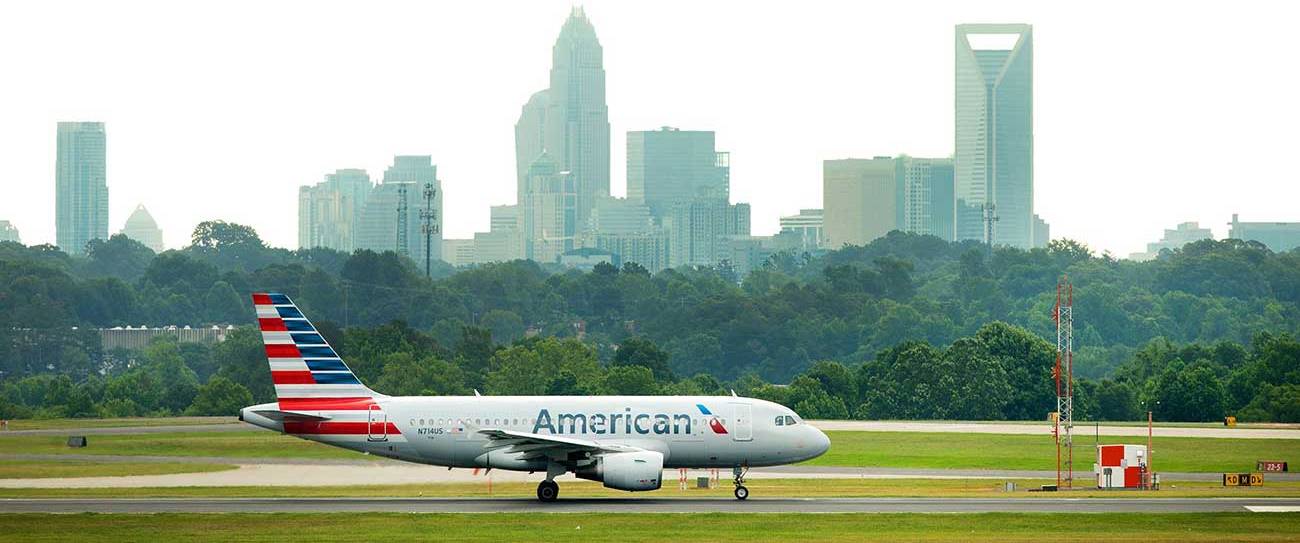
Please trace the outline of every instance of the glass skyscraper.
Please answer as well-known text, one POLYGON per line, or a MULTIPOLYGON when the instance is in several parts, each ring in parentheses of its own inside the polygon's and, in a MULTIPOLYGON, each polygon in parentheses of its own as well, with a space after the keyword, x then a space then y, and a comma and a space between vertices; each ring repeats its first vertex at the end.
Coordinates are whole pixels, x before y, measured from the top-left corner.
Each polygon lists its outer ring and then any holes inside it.
POLYGON ((655 131, 632 131, 627 133, 627 187, 629 200, 646 204, 656 218, 662 218, 669 212, 674 204, 699 199, 712 199, 725 201, 729 199, 729 167, 727 155, 718 153, 715 148, 715 134, 711 131, 685 131, 670 127, 664 127, 655 131))
POLYGON ((108 190, 106 182, 106 141, 104 124, 100 122, 59 122, 57 127, 56 188, 56 244, 68 254, 82 254, 91 239, 108 239, 108 190))
POLYGON ((553 47, 549 88, 533 95, 523 109, 516 125, 516 160, 518 197, 523 198, 526 191, 528 169, 543 151, 556 163, 559 172, 568 172, 575 186, 575 208, 577 224, 585 224, 597 199, 610 194, 610 129, 606 102, 603 51, 592 25, 581 7, 574 7, 553 47))
POLYGON ((1026 24, 965 24, 956 26, 955 91, 955 129, 954 186, 956 202, 956 234, 958 239, 974 239, 1029 249, 1033 240, 1033 160, 1032 27, 1026 24), (988 239, 988 222, 985 218, 996 217, 992 224, 993 240, 988 239))

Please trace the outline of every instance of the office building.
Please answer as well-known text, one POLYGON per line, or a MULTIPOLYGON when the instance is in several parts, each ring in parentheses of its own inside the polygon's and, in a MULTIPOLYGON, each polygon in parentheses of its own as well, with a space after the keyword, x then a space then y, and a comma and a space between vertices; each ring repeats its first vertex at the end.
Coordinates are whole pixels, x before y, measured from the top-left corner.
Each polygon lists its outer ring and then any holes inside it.
POLYGON ((690 266, 715 266, 729 255, 728 240, 730 236, 750 236, 750 204, 730 204, 724 200, 712 199, 698 199, 674 204, 664 219, 663 225, 669 237, 669 267, 690 266))
POLYGON ((298 223, 298 248, 303 249, 322 247, 350 253, 357 248, 357 234, 360 218, 364 212, 366 203, 374 186, 367 172, 362 169, 341 169, 325 176, 324 181, 313 186, 301 186, 299 190, 298 223))
POLYGON ((146 246, 155 253, 161 253, 164 249, 162 232, 154 219, 142 203, 132 213, 126 221, 120 233, 146 246))
POLYGON ((798 242, 789 248, 804 251, 811 251, 821 247, 824 235, 824 213, 822 209, 801 209, 799 214, 779 217, 780 235, 787 239, 794 239, 798 242))
POLYGON ((661 219, 674 204, 697 199, 729 200, 729 155, 715 150, 715 134, 711 131, 683 131, 669 126, 653 131, 631 131, 627 133, 627 182, 628 200, 645 204, 654 216, 661 219))
POLYGON ((1290 251, 1300 246, 1300 222, 1240 222, 1238 214, 1233 213, 1230 225, 1229 238, 1260 242, 1276 253, 1290 251))
POLYGON ((471 265, 476 263, 475 256, 475 239, 444 239, 442 245, 443 259, 446 263, 456 267, 471 265))
POLYGON ((1024 248, 1032 246, 1033 226, 1033 142, 1032 27, 1024 24, 965 24, 956 26, 955 91, 955 146, 954 167, 956 210, 956 237, 1024 248), (994 239, 987 240, 990 222, 994 239), (986 221, 985 217, 996 217, 997 221, 986 221))
POLYGON ((1213 239, 1212 231, 1207 228, 1201 228, 1198 222, 1186 222, 1178 224, 1174 229, 1165 229, 1163 236, 1159 241, 1148 243, 1145 252, 1132 253, 1129 257, 1130 260, 1141 261, 1147 261, 1157 258, 1163 250, 1176 250, 1191 242, 1207 239, 1213 239))
POLYGON ((9 220, 0 220, 0 242, 10 241, 11 242, 21 243, 19 231, 9 220))
POLYGON ((56 189, 56 244, 68 254, 83 254, 90 239, 108 239, 108 189, 106 181, 106 140, 104 123, 99 122, 59 122, 57 128, 55 185, 56 189))
MULTIPOLYGON (((436 171, 436 165, 432 164, 430 155, 414 156, 395 156, 393 165, 386 170, 381 182, 375 186, 367 198, 360 220, 357 225, 356 248, 377 251, 393 251, 411 258, 418 263, 424 263, 425 241, 422 231, 421 213, 425 208, 424 190, 429 184, 437 191, 431 207, 439 221, 442 216, 443 195, 436 171)), ((441 228, 432 235, 429 245, 431 259, 441 259, 441 228)))
POLYGON ((899 221, 899 183, 896 160, 889 157, 877 157, 870 159, 849 159, 827 160, 823 161, 824 246, 829 249, 838 249, 846 245, 864 245, 896 228, 899 221))
POLYGON ((955 240, 954 220, 955 206, 953 190, 954 180, 954 168, 952 159, 921 158, 902 155, 897 158, 898 189, 896 214, 898 222, 898 229, 908 232, 935 236, 948 241, 955 240))
POLYGON ((577 213, 578 189, 576 178, 569 172, 560 170, 559 163, 544 152, 530 167, 525 189, 525 198, 522 204, 523 212, 522 232, 525 244, 525 257, 540 263, 556 263, 560 255, 576 248, 578 229, 577 213))

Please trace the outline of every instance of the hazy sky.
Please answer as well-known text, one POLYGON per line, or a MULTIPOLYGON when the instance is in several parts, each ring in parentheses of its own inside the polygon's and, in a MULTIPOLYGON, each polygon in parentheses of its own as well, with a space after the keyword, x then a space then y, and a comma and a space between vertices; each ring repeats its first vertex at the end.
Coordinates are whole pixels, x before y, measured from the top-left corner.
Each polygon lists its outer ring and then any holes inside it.
MULTIPOLYGON (((1023 22, 1035 25, 1035 210, 1051 224, 1053 237, 1071 237, 1123 257, 1179 222, 1196 219, 1222 237, 1233 211, 1246 220, 1300 220, 1300 177, 1292 160, 1300 151, 1300 49, 1294 38, 1297 9, 1287 2, 1101 2, 1075 3, 1038 2, 723 2, 591 1, 584 4, 604 48, 612 139, 613 193, 625 194, 625 132, 667 126, 716 131, 719 149, 731 152, 733 201, 752 203, 755 234, 774 233, 778 216, 821 205, 821 160, 879 155, 949 156, 953 149, 953 25, 966 22, 1023 22)), ((0 3, 0 218, 15 222, 26 243, 53 242, 55 123, 63 119, 107 122, 111 231, 116 233, 137 203, 144 203, 162 225, 168 247, 183 246, 197 221, 216 217, 252 225, 273 245, 296 246, 296 190, 338 168, 361 167, 377 179, 394 154, 431 154, 444 181, 446 237, 465 237, 488 228, 489 205, 514 201, 513 125, 528 95, 546 86, 552 45, 572 5, 568 0, 504 2, 111 2, 33 1, 0 3)))

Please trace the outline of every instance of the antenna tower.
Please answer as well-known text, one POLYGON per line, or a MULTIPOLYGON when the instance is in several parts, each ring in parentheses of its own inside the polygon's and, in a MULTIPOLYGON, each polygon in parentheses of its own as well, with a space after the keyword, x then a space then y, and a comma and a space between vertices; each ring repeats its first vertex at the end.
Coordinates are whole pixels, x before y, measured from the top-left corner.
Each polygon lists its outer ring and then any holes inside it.
POLYGON ((408 220, 407 187, 408 183, 400 183, 398 187, 397 218, 396 247, 398 255, 409 256, 408 229, 408 220))
POLYGON ((1057 447, 1057 489, 1067 489, 1072 487, 1073 473, 1072 434, 1073 426, 1073 383, 1072 366, 1073 352, 1072 329, 1072 285, 1067 276, 1063 276, 1057 286, 1057 300, 1054 312, 1054 319, 1057 325, 1057 356, 1053 374, 1056 388, 1057 402, 1057 414, 1053 431, 1057 447))
POLYGON ((423 194, 425 201, 424 208, 419 215, 422 222, 421 231, 425 240, 425 265, 426 277, 431 277, 431 244, 433 236, 439 233, 440 229, 437 220, 437 211, 433 208, 437 190, 432 182, 427 182, 424 187, 423 194))

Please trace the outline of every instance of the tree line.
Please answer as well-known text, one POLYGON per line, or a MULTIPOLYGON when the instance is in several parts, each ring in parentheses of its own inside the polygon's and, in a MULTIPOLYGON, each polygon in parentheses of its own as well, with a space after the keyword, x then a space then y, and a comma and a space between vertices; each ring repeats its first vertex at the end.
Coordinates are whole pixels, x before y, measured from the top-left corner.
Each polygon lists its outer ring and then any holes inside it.
POLYGON ((253 321, 248 291, 284 291, 303 308, 365 382, 383 393, 677 393, 745 393, 785 403, 810 417, 1040 419, 1054 408, 1052 311, 1057 278, 1068 274, 1075 286, 1077 417, 1116 420, 1136 418, 1149 407, 1164 420, 1214 420, 1231 413, 1245 420, 1296 420, 1300 396, 1300 351, 1293 337, 1300 329, 1300 252, 1274 253, 1256 243, 1233 240, 1195 242, 1144 264, 1117 260, 1073 242, 1055 241, 1046 249, 995 248, 895 232, 872 243, 817 255, 782 253, 742 279, 725 267, 667 270, 653 275, 634 263, 582 272, 518 261, 457 270, 443 265, 427 278, 409 260, 392 253, 268 248, 248 227, 212 221, 196 228, 190 248, 158 254, 123 236, 92 242, 85 257, 72 257, 53 247, 0 243, 0 409, 11 415, 65 416, 232 412, 226 407, 270 399, 269 375, 256 331, 242 329, 214 347, 161 341, 140 352, 105 352, 91 328, 141 324, 202 326, 253 321))

